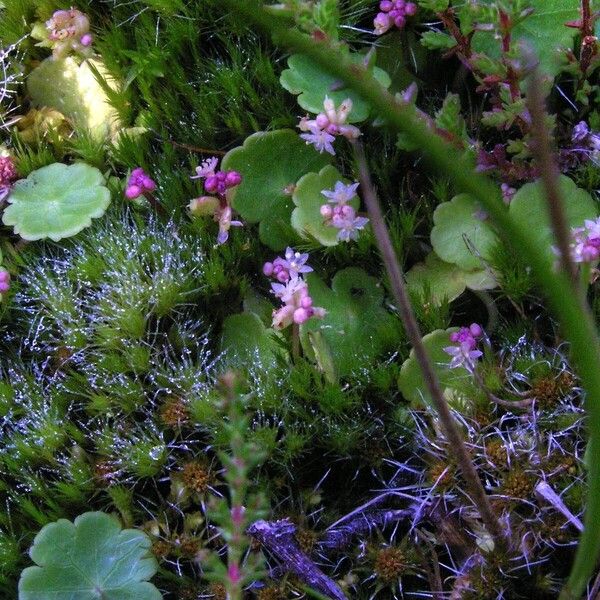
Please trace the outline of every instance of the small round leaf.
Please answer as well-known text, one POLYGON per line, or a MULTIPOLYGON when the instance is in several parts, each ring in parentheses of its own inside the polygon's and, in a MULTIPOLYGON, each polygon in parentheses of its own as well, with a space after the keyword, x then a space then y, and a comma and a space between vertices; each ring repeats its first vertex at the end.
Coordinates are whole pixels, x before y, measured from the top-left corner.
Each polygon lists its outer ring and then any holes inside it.
POLYGON ((117 131, 120 125, 117 112, 110 104, 107 94, 98 82, 94 73, 94 68, 114 91, 118 86, 108 73, 102 62, 96 59, 83 61, 80 65, 72 56, 61 60, 48 58, 32 71, 27 79, 27 88, 35 108, 49 107, 54 108, 67 117, 80 129, 89 130, 96 139, 102 139, 117 131))
POLYGON ((322 319, 310 319, 301 328, 303 346, 308 354, 312 354, 312 347, 308 336, 309 332, 319 331, 327 344, 338 375, 343 377, 371 363, 377 357, 387 351, 394 351, 400 340, 400 327, 398 319, 389 313, 383 306, 383 290, 379 282, 361 269, 352 267, 342 270, 335 275, 332 281, 331 289, 312 272, 305 277, 315 306, 326 308, 328 314, 322 319))
POLYGON ((437 207, 434 213, 434 226, 431 233, 431 241, 434 251, 443 261, 455 264, 465 271, 473 271, 480 270, 485 267, 485 263, 498 240, 497 236, 488 219, 481 217, 481 208, 477 202, 465 193, 456 196, 449 202, 444 202, 437 207))
POLYGON ((56 241, 75 235, 91 224, 93 218, 98 218, 104 214, 110 202, 110 192, 104 185, 105 179, 99 170, 83 163, 76 163, 70 166, 60 163, 55 163, 31 172, 27 178, 16 183, 7 199, 10 206, 4 211, 3 224, 14 227, 14 232, 29 241, 49 238, 56 241))
MULTIPOLYGON (((470 381, 472 376, 464 367, 448 368, 451 358, 443 349, 451 345, 450 334, 457 331, 457 327, 444 330, 436 330, 424 336, 423 341, 428 356, 439 379, 442 389, 449 389, 453 390, 460 389, 461 382, 470 381)), ((424 381, 422 373, 414 354, 414 350, 411 350, 409 357, 403 364, 398 379, 398 386, 404 397, 416 408, 433 405, 432 401, 424 381)))
MULTIPOLYGON (((318 173, 307 173, 297 183, 293 196, 293 200, 296 207, 293 211, 291 218, 291 223, 294 229, 303 237, 312 237, 324 246, 335 246, 338 242, 338 229, 329 225, 324 224, 320 209, 323 204, 327 204, 327 199, 320 193, 324 190, 333 189, 336 182, 350 183, 344 179, 337 169, 331 166, 326 166, 318 173)), ((355 209, 359 208, 360 201, 357 195, 348 203, 355 209)))
MULTIPOLYGON (((317 114, 323 110, 323 103, 326 96, 330 97, 337 106, 349 97, 352 101, 353 107, 349 117, 349 122, 361 122, 368 118, 370 111, 368 104, 354 91, 346 87, 343 83, 324 71, 307 56, 296 54, 287 59, 289 68, 283 71, 280 78, 281 85, 292 94, 298 95, 298 104, 307 111, 317 114)), ((378 67, 373 66, 374 61, 372 56, 369 68, 376 79, 386 88, 390 86, 391 80, 388 74, 378 67)), ((350 55, 350 59, 356 64, 364 64, 365 55, 355 53, 350 55)))
POLYGON ((222 169, 227 170, 236 170, 243 176, 242 182, 231 194, 232 206, 249 223, 260 223, 259 231, 261 240, 273 250, 281 250, 293 240, 293 232, 290 226, 290 219, 293 208, 292 193, 298 179, 306 173, 319 170, 330 163, 330 156, 318 153, 313 147, 308 145, 291 129, 268 132, 258 132, 248 137, 242 146, 233 149, 227 153, 222 162, 222 169))
POLYGON ((422 296, 427 291, 431 302, 437 306, 441 305, 444 300, 451 302, 462 294, 466 288, 477 290, 493 289, 498 284, 488 269, 468 272, 461 269, 456 265, 442 261, 433 251, 426 258, 424 263, 416 263, 406 274, 406 280, 409 291, 422 296))
MULTIPOLYGON (((555 244, 544 191, 541 180, 523 185, 514 196, 509 207, 510 215, 518 222, 527 226, 530 238, 538 244, 540 248, 545 248, 549 257, 555 257, 551 247, 555 244)), ((594 201, 588 192, 580 188, 569 178, 561 175, 559 182, 560 193, 564 201, 564 209, 568 226, 572 228, 582 226, 585 220, 597 218, 598 212, 594 201)))
POLYGON ((159 569, 156 560, 150 553, 151 541, 145 533, 131 529, 122 530, 117 520, 102 512, 89 512, 77 517, 74 522, 62 519, 44 526, 35 538, 29 554, 37 565, 24 569, 19 582, 19 600, 99 600, 161 600, 162 596, 158 589, 148 581, 159 569))

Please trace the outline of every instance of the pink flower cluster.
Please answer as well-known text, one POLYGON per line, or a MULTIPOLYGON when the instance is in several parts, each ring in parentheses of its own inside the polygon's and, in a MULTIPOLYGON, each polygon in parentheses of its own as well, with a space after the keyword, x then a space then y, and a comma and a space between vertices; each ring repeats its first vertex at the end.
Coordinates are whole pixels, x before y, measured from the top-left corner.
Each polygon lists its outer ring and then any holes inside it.
POLYGON ((291 279, 305 273, 314 271, 310 266, 306 264, 309 256, 307 253, 302 253, 296 252, 289 246, 286 250, 284 258, 278 257, 272 262, 266 262, 263 267, 263 272, 267 277, 271 277, 282 283, 286 283, 291 279))
POLYGON ((87 15, 76 9, 69 10, 61 10, 55 11, 52 17, 46 23, 46 27, 48 31, 48 39, 53 49, 53 58, 64 58, 71 49, 84 54, 91 44, 94 39, 89 31, 90 25, 87 15))
POLYGON ((300 325, 312 317, 323 318, 327 312, 322 308, 313 306, 313 301, 308 290, 308 285, 302 277, 303 273, 311 272, 312 268, 306 264, 309 254, 301 254, 288 247, 285 254, 285 258, 278 257, 272 262, 264 263, 263 272, 266 276, 277 279, 278 283, 271 283, 272 293, 283 302, 283 306, 273 312, 273 319, 272 326, 277 330, 283 329, 292 324, 300 325))
POLYGON ((217 171, 218 161, 217 157, 212 157, 202 162, 200 166, 196 168, 196 176, 193 176, 192 179, 204 179, 204 185, 205 191, 211 194, 225 195, 226 191, 240 184, 242 180, 241 175, 236 171, 217 171))
POLYGON ((450 340, 454 345, 444 348, 444 351, 452 357, 448 368, 454 368, 463 367, 470 371, 474 371, 474 363, 483 353, 477 349, 478 341, 482 339, 483 335, 483 328, 479 325, 474 323, 467 327, 463 327, 450 335, 450 340))
POLYGON ((196 175, 190 178, 195 179, 204 179, 204 190, 210 194, 216 194, 216 196, 203 196, 193 199, 188 206, 190 213, 195 216, 212 216, 219 225, 219 233, 217 239, 218 244, 224 244, 229 239, 229 229, 233 226, 238 227, 243 226, 242 222, 233 219, 233 212, 226 195, 227 191, 239 185, 242 181, 242 175, 236 171, 218 171, 218 158, 212 157, 205 160, 196 169, 196 175))
POLYGON ((404 0, 382 0, 379 5, 380 11, 374 19, 374 31, 377 35, 381 35, 388 31, 392 26, 396 26, 399 30, 406 26, 407 18, 416 14, 417 10, 417 4, 404 0))
POLYGON ((153 192, 156 188, 156 184, 144 170, 140 166, 139 168, 134 169, 128 179, 125 194, 128 199, 133 200, 138 198, 146 193, 153 192))
POLYGON ((10 276, 9 272, 4 269, 0 268, 0 294, 8 292, 10 288, 10 276))
POLYGON ((18 177, 17 171, 13 159, 9 156, 0 156, 0 201, 2 201, 10 192, 12 182, 18 177))
POLYGON ((572 231, 571 256, 573 261, 577 263, 596 263, 600 258, 600 217, 595 220, 585 220, 583 227, 573 228, 572 231))
POLYGON ((336 136, 341 136, 351 140, 357 139, 361 134, 359 129, 355 126, 348 124, 347 120, 352 109, 352 102, 349 98, 343 101, 337 109, 332 99, 326 97, 323 104, 324 108, 323 112, 319 113, 315 119, 311 120, 306 117, 302 118, 298 126, 300 130, 306 132, 299 136, 305 140, 307 144, 312 144, 321 153, 325 151, 335 156, 335 152, 333 145, 336 136))
POLYGON ((337 236, 339 240, 348 242, 352 239, 357 240, 359 231, 364 229, 369 220, 368 218, 356 216, 356 211, 348 202, 355 197, 359 183, 355 183, 350 185, 346 185, 341 182, 337 182, 333 190, 324 190, 320 193, 328 199, 328 204, 323 204, 320 208, 320 212, 324 219, 325 224, 335 227, 339 230, 337 236))

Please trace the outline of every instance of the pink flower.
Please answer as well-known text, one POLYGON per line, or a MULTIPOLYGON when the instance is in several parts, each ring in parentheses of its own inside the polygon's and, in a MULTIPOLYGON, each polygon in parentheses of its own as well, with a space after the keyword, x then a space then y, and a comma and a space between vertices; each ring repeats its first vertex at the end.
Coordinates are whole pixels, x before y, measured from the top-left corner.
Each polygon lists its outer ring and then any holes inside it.
POLYGON ((125 193, 126 197, 131 200, 136 199, 148 192, 153 192, 156 188, 156 184, 141 167, 139 167, 133 170, 127 182, 125 193))
POLYGON ((417 11, 417 4, 403 0, 382 0, 379 5, 380 11, 374 19, 374 34, 381 35, 386 32, 394 25, 401 30, 404 27, 409 16, 414 16, 417 11))
POLYGON ((203 161, 196 169, 196 175, 191 177, 191 179, 204 179, 204 187, 206 191, 211 194, 217 193, 220 196, 224 196, 228 190, 240 184, 242 180, 241 174, 236 171, 217 171, 218 161, 217 157, 212 157, 203 161))
POLYGON ((217 239, 218 245, 223 244, 229 239, 229 230, 231 226, 239 227, 244 226, 242 222, 236 220, 232 220, 232 208, 228 205, 222 208, 220 206, 215 213, 215 219, 219 224, 219 233, 217 239))
POLYGON ((306 264, 309 255, 296 252, 288 246, 285 253, 285 258, 278 257, 272 262, 265 263, 263 267, 263 272, 266 276, 275 278, 283 284, 292 278, 304 273, 312 272, 313 270, 310 266, 306 264))
POLYGON ((0 293, 5 293, 9 291, 10 287, 10 276, 9 272, 4 269, 0 269, 0 293))
POLYGON ((347 123, 347 120, 352 109, 352 102, 349 98, 343 101, 336 110, 334 102, 330 98, 326 97, 323 104, 324 110, 315 117, 314 121, 303 116, 298 126, 300 130, 309 133, 304 133, 299 136, 309 144, 313 144, 318 151, 322 153, 324 151, 334 155, 335 151, 332 144, 336 136, 341 136, 350 140, 357 139, 360 135, 360 130, 356 127, 347 123))
POLYGON ((337 181, 333 190, 322 190, 321 194, 328 199, 329 202, 341 205, 348 202, 356 196, 356 192, 360 184, 357 182, 346 186, 342 181, 337 181))
POLYGON ((444 351, 452 357, 452 359, 449 364, 449 368, 454 369, 454 368, 463 367, 470 371, 474 370, 476 360, 484 354, 477 348, 478 340, 482 338, 484 334, 482 327, 478 323, 474 323, 467 327, 462 327, 456 332, 450 333, 450 339, 455 345, 444 348, 444 351))
POLYGON ((89 31, 90 25, 87 15, 76 9, 62 10, 55 11, 53 15, 46 23, 46 28, 48 32, 48 40, 53 50, 53 57, 56 59, 64 58, 70 50, 85 54, 89 53, 88 49, 92 42, 92 36, 89 31))

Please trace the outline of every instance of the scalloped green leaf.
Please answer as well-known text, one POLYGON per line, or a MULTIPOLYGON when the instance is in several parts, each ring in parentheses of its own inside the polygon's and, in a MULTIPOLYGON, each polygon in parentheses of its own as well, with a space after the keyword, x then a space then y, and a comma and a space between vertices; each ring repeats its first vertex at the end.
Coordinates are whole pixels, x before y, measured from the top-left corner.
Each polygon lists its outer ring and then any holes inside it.
POLYGON ((478 203, 466 194, 461 194, 454 197, 451 201, 440 204, 434 212, 434 226, 431 233, 431 241, 434 251, 443 261, 455 264, 465 271, 477 271, 485 267, 485 262, 489 257, 494 245, 498 242, 498 238, 488 219, 482 219, 478 216, 481 209, 478 203))
POLYGON ((48 107, 54 108, 73 121, 76 128, 89 130, 96 139, 102 139, 116 132, 120 125, 118 113, 110 104, 106 93, 96 79, 90 65, 96 69, 111 88, 116 90, 118 86, 99 59, 86 60, 79 64, 72 56, 58 61, 51 57, 41 62, 30 74, 27 79, 27 89, 35 108, 48 107))
POLYGON ((351 267, 338 272, 334 277, 330 288, 313 273, 309 273, 306 278, 314 305, 325 308, 328 314, 322 319, 311 319, 301 326, 301 341, 307 354, 312 355, 313 350, 309 337, 310 332, 320 331, 327 345, 337 373, 341 377, 346 376, 370 363, 377 357, 386 352, 395 350, 400 341, 401 331, 398 319, 388 312, 383 306, 384 292, 378 280, 370 276, 362 269, 351 267))
POLYGON ((258 315, 249 312, 228 316, 224 322, 221 343, 221 348, 228 358, 243 365, 257 364, 264 368, 271 367, 287 357, 281 334, 265 326, 258 315))
POLYGON ((38 566, 27 567, 22 573, 19 583, 19 600, 130 600, 161 600, 162 596, 158 589, 147 581, 157 572, 158 564, 150 552, 151 540, 146 534, 138 530, 128 529, 122 530, 117 520, 103 512, 88 512, 77 517, 74 522, 62 519, 44 526, 36 536, 30 551, 31 558, 38 566))
MULTIPOLYGON (((540 69, 546 74, 552 77, 556 76, 560 69, 559 49, 568 49, 573 47, 573 43, 577 30, 566 26, 567 22, 577 20, 579 16, 580 0, 529 0, 528 4, 533 9, 533 13, 512 29, 511 35, 514 42, 526 42, 530 48, 534 51, 540 62, 540 69)), ((475 50, 493 57, 500 57, 501 39, 492 31, 478 30, 473 37, 473 45, 475 50)), ((486 0, 490 3, 495 0, 486 0)))
MULTIPOLYGON (((280 79, 281 85, 287 90, 298 97, 298 103, 306 111, 317 114, 323 110, 323 103, 326 96, 334 100, 336 107, 348 97, 353 101, 353 107, 348 121, 354 123, 366 120, 369 116, 370 110, 369 106, 358 94, 324 71, 305 55, 295 54, 288 58, 288 68, 282 72, 280 79)), ((370 57, 369 68, 380 84, 387 88, 392 83, 389 75, 381 68, 374 66, 374 57, 370 57)), ((364 65, 365 55, 354 53, 349 56, 354 63, 364 65)))
MULTIPOLYGON (((327 199, 321 194, 322 190, 333 189, 336 182, 350 183, 332 166, 326 166, 318 173, 308 173, 299 180, 293 194, 293 201, 296 206, 292 213, 291 220, 291 225, 301 236, 315 239, 324 246, 333 246, 339 243, 337 236, 338 230, 331 226, 324 224, 320 209, 322 205, 327 203, 327 199)), ((358 209, 361 201, 357 196, 348 202, 354 209, 358 209)))
MULTIPOLYGON (((548 210, 542 183, 538 181, 526 184, 520 188, 513 198, 509 208, 510 215, 517 221, 528 225, 529 234, 531 239, 536 241, 541 247, 545 247, 549 257, 555 257, 551 247, 555 244, 548 214, 548 210)), ((598 215, 596 204, 588 192, 580 188, 569 178, 561 175, 559 182, 561 195, 564 200, 564 206, 567 223, 569 227, 578 227, 583 225, 586 219, 595 219, 598 215)))
POLYGON ((409 291, 421 296, 428 290, 431 302, 438 306, 442 304, 444 300, 450 302, 459 297, 467 288, 477 290, 494 289, 498 284, 488 269, 469 272, 463 270, 454 264, 442 261, 433 251, 426 258, 424 262, 415 264, 406 274, 406 280, 409 291))
POLYGON ((105 180, 100 170, 83 163, 76 163, 70 166, 60 163, 54 163, 30 173, 28 177, 15 183, 6 201, 10 204, 3 213, 3 224, 14 227, 14 232, 29 241, 49 238, 56 241, 75 235, 85 228, 91 225, 92 219, 100 217, 104 214, 110 203, 110 192, 104 184, 105 180))
MULTIPOLYGON (((452 358, 442 349, 451 345, 450 334, 458 330, 458 328, 450 328, 445 330, 438 329, 424 336, 423 341, 427 353, 432 363, 434 370, 438 377, 442 388, 448 391, 447 396, 452 397, 456 395, 456 390, 460 389, 462 381, 470 381, 471 375, 463 366, 451 369, 447 366, 452 358)), ((405 398, 416 408, 432 405, 432 400, 426 388, 420 367, 414 356, 414 350, 411 350, 409 357, 402 365, 398 379, 398 387, 405 398)))
POLYGON ((222 169, 227 170, 236 170, 243 175, 242 183, 232 191, 231 200, 234 208, 248 223, 260 223, 259 232, 261 241, 277 252, 294 241, 294 234, 289 222, 293 208, 292 193, 297 182, 304 174, 319 170, 331 162, 330 156, 318 153, 312 146, 308 145, 293 130, 285 129, 268 132, 258 132, 248 137, 242 146, 233 149, 227 153, 222 162, 222 169))

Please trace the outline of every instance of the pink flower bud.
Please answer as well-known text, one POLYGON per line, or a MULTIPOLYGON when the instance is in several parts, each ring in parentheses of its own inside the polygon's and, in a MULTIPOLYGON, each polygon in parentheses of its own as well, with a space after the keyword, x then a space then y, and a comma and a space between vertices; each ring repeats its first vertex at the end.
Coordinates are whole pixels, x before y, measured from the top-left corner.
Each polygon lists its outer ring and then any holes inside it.
POLYGON ((379 7, 381 11, 388 12, 393 8, 394 4, 391 0, 382 0, 380 3, 379 7))
POLYGON ((417 10, 417 6, 415 3, 409 2, 405 4, 405 14, 409 16, 413 16, 416 14, 417 10))
POLYGON ((81 37, 80 41, 81 45, 85 47, 89 47, 92 44, 93 38, 92 34, 86 33, 81 37))
POLYGON ((128 199, 132 200, 138 198, 141 194, 142 192, 141 188, 137 185, 131 185, 127 187, 125 191, 125 195, 128 199))
POLYGON ((300 303, 301 307, 305 309, 309 309, 312 307, 313 301, 311 297, 310 296, 306 296, 301 299, 300 303))
POLYGON ((263 274, 268 277, 270 277, 273 273, 273 263, 269 262, 266 262, 263 266, 263 274))
POLYGON ((331 218, 333 214, 333 209, 329 204, 325 204, 320 207, 320 213, 323 217, 325 219, 331 219, 331 218))
POLYGON ((400 29, 401 29, 405 26, 406 22, 406 18, 404 16, 400 15, 401 16, 397 16, 394 20, 394 24, 400 29))
POLYGON ((225 183, 227 187, 232 187, 236 186, 240 184, 242 180, 241 174, 236 171, 231 171, 226 174, 225 183))
POLYGON ((328 118, 325 114, 321 113, 319 114, 318 114, 315 120, 316 123, 319 128, 322 129, 326 128, 330 123, 328 118))
POLYGON ((212 176, 207 177, 204 184, 205 190, 210 193, 214 193, 218 191, 219 185, 219 181, 216 175, 212 175, 212 176))
POLYGON ((304 308, 298 308, 294 311, 293 318, 294 323, 298 324, 302 324, 306 322, 310 318, 310 314, 308 310, 304 308))
POLYGON ((156 189, 156 184, 149 176, 145 175, 144 175, 142 179, 143 187, 148 191, 152 191, 156 189))
POLYGON ((456 343, 460 340, 460 336, 459 332, 454 332, 450 334, 450 341, 454 343, 456 343))
POLYGON ((478 323, 474 323, 470 325, 469 330, 473 337, 477 338, 482 336, 483 334, 483 330, 480 325, 476 324, 478 323))

